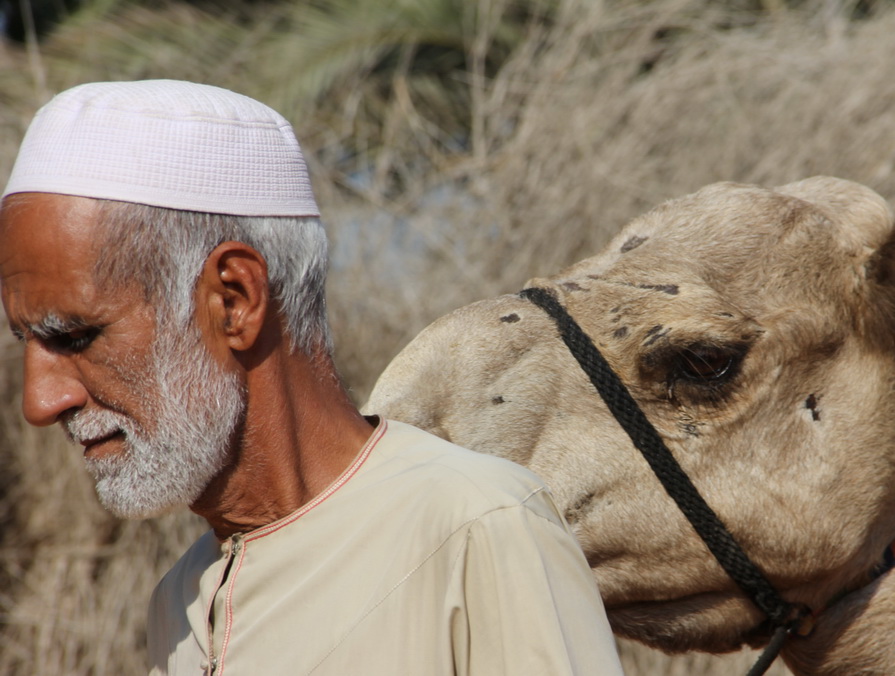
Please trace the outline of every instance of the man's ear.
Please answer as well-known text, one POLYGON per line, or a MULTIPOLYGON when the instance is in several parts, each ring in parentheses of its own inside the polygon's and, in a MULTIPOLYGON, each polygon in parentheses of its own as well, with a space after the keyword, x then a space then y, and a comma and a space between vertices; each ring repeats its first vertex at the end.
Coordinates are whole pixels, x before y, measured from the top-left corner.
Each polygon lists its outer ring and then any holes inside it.
POLYGON ((195 290, 196 298, 197 319, 205 325, 216 343, 224 343, 230 350, 245 351, 254 346, 258 341, 266 322, 270 300, 267 264, 264 258, 257 250, 241 242, 227 241, 217 246, 206 259, 195 290))

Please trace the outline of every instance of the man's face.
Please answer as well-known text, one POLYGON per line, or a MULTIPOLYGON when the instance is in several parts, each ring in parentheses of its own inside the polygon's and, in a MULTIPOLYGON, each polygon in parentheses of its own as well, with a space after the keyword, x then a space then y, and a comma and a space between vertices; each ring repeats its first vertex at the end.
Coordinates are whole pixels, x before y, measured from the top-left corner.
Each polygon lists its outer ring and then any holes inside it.
POLYGON ((96 286, 93 270, 97 255, 95 221, 99 208, 94 200, 47 194, 8 197, 0 216, 0 291, 11 328, 25 342, 23 412, 32 425, 62 424, 69 437, 83 446, 86 465, 96 480, 100 499, 111 512, 124 517, 152 516, 181 505, 194 503, 230 458, 233 437, 244 412, 244 398, 236 375, 226 373, 207 351, 197 328, 156 327, 156 311, 136 286, 112 293, 96 286))

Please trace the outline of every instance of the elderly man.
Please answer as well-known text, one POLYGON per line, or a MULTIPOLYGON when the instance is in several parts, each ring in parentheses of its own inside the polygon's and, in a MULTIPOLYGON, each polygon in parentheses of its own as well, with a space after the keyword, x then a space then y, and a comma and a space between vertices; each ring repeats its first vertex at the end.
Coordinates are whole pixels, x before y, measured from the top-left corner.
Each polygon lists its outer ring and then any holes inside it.
POLYGON ((33 425, 59 424, 82 449, 102 504, 121 517, 142 518, 187 505, 212 526, 161 581, 150 604, 149 649, 153 672, 175 674, 538 674, 619 674, 619 662, 591 572, 540 480, 508 461, 472 453, 403 424, 360 415, 340 385, 333 364, 324 301, 326 243, 300 149, 289 124, 271 108, 218 87, 171 81, 84 84, 59 95, 37 114, 22 145, 0 209, 0 280, 3 303, 13 331, 24 342, 24 415, 33 425))

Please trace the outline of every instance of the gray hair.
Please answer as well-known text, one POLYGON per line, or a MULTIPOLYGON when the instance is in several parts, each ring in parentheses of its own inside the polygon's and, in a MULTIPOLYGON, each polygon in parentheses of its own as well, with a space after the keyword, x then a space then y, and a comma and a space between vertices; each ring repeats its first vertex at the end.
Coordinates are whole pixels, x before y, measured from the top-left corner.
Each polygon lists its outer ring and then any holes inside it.
POLYGON ((332 340, 327 321, 324 289, 327 267, 327 240, 318 217, 246 217, 177 210, 118 201, 100 200, 100 251, 94 271, 98 285, 114 291, 134 282, 141 286, 148 300, 157 303, 157 319, 186 327, 194 315, 193 296, 196 282, 207 257, 216 246, 227 241, 239 241, 256 249, 266 260, 271 293, 291 342, 290 348, 309 355, 321 348, 332 354, 332 340))

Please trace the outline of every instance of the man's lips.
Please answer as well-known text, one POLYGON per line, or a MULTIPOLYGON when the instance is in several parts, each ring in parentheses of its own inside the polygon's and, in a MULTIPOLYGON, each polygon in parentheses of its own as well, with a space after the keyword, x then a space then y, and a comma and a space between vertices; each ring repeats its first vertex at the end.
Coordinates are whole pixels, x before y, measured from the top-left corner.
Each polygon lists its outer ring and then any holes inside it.
POLYGON ((102 436, 94 437, 80 440, 79 442, 84 448, 84 454, 87 455, 92 451, 95 446, 99 445, 123 435, 123 432, 119 429, 111 432, 102 436))

